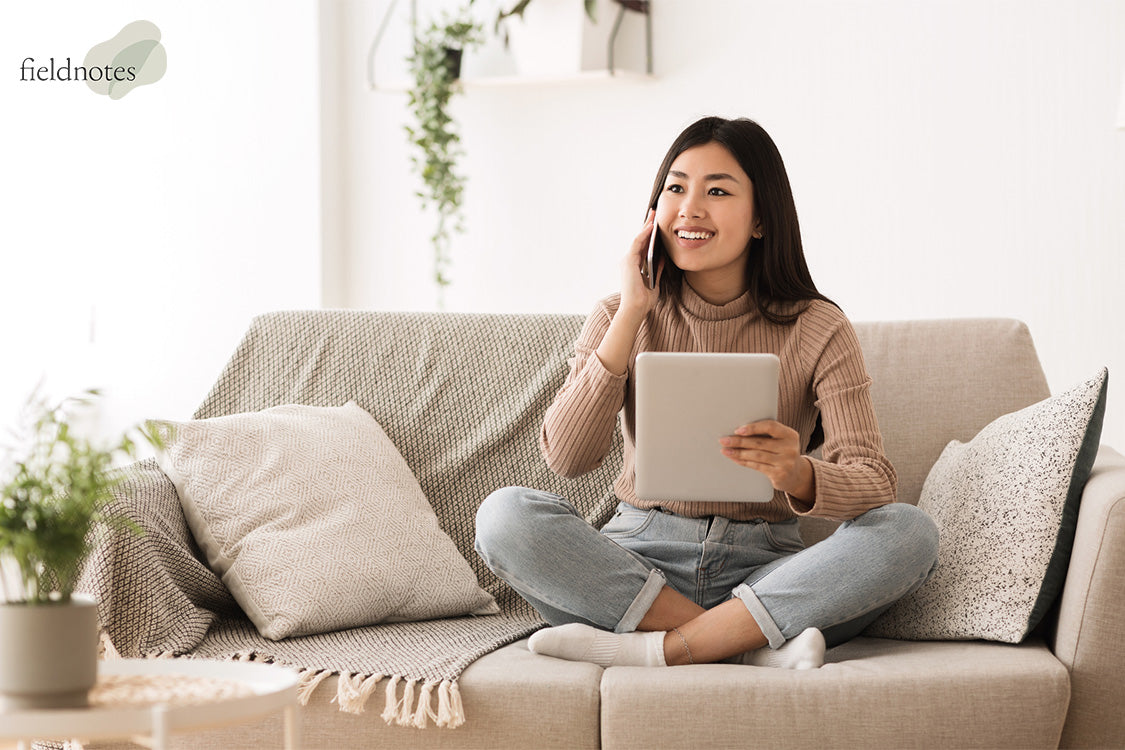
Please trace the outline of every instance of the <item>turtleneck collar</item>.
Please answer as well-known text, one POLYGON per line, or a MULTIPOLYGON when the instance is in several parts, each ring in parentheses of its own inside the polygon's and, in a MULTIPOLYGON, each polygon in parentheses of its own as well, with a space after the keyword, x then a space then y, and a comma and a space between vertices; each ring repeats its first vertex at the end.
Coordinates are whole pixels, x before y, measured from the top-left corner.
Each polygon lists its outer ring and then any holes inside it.
POLYGON ((723 305, 715 305, 705 300, 684 280, 681 286, 680 304, 686 312, 694 317, 704 320, 714 321, 727 320, 747 315, 753 309, 749 290, 733 300, 723 305))

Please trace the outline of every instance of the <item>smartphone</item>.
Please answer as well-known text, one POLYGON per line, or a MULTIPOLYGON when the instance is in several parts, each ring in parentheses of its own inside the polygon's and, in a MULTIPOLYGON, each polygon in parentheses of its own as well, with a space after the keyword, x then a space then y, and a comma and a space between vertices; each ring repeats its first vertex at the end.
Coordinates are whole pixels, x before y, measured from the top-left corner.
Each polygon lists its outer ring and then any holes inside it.
POLYGON ((654 289, 656 284, 656 274, 658 253, 663 249, 661 244, 659 227, 656 224, 654 218, 654 223, 648 246, 647 253, 642 270, 642 275, 649 289, 654 289))

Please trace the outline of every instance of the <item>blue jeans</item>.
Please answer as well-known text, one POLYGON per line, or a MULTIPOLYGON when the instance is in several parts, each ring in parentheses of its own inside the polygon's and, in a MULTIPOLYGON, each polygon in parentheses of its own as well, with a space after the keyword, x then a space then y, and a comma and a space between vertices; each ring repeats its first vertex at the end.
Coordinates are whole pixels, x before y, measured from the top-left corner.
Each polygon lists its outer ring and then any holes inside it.
POLYGON ((721 517, 688 518, 656 509, 646 511, 621 502, 615 515, 600 532, 584 520, 567 500, 555 494, 521 487, 508 487, 492 493, 477 511, 475 548, 492 571, 521 594, 553 626, 577 621, 619 633, 634 631, 665 584, 707 609, 737 596, 745 605, 774 649, 811 626, 820 629, 830 647, 856 636, 895 601, 923 584, 933 571, 937 556, 937 528, 929 516, 910 504, 897 503, 879 507, 841 525, 829 538, 805 549, 795 519, 779 523, 737 522, 721 517))

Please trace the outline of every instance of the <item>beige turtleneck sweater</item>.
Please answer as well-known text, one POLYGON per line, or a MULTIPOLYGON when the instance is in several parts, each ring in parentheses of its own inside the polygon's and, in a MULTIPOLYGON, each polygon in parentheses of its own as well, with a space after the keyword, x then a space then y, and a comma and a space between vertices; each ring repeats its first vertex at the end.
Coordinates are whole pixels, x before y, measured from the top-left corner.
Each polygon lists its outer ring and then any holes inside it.
POLYGON ((870 381, 853 327, 837 306, 819 300, 811 302, 792 326, 773 325, 752 310, 749 292, 722 307, 709 304, 685 283, 680 299, 661 298, 639 329, 625 374, 616 377, 604 367, 595 352, 619 306, 619 294, 603 299, 589 316, 576 343, 569 375, 546 414, 540 437, 542 453, 553 471, 569 478, 598 468, 611 446, 619 412, 623 412, 624 462, 613 489, 619 499, 640 508, 658 507, 689 517, 716 515, 736 520, 761 519, 774 522, 805 514, 845 521, 895 499, 897 476, 886 456, 869 392, 870 381), (817 495, 811 504, 777 491, 771 503, 687 502, 645 502, 635 496, 635 395, 632 374, 637 354, 646 351, 727 352, 770 352, 781 358, 778 421, 798 431, 802 447, 807 445, 819 412, 825 433, 822 460, 812 458, 817 495))

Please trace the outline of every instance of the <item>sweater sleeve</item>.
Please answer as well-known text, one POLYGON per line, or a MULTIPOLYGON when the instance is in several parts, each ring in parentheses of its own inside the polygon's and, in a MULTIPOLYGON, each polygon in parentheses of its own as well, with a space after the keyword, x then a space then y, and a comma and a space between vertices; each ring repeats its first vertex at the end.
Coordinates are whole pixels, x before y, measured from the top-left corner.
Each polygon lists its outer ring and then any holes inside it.
POLYGON ((605 303, 600 303, 587 319, 575 345, 575 356, 571 359, 568 376, 546 413, 540 436, 540 449, 550 469, 559 475, 570 478, 589 472, 599 467, 610 449, 617 429, 617 416, 624 404, 627 374, 615 375, 606 369, 595 352, 609 327, 611 313, 605 303))
POLYGON ((813 366, 812 389, 823 424, 825 439, 821 459, 810 458, 814 469, 816 492, 813 504, 789 497, 789 505, 795 513, 843 521, 854 518, 869 510, 895 501, 897 488, 897 475, 886 455, 870 393, 871 380, 867 372, 859 342, 849 321, 834 308, 831 315, 818 315, 803 326, 802 337, 813 340, 803 354, 820 352, 813 366))

